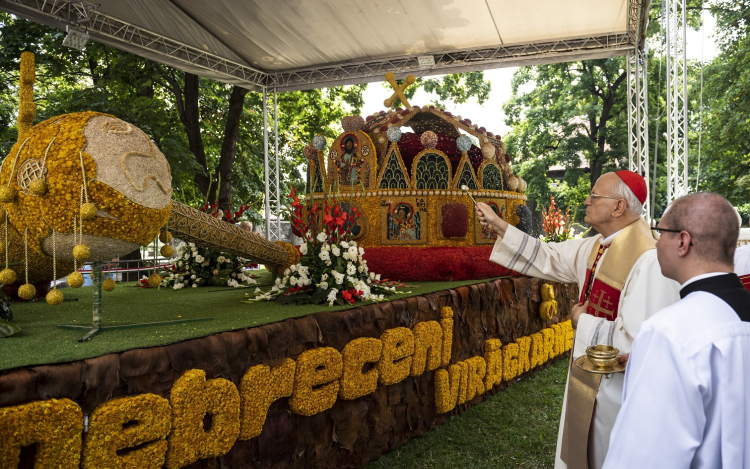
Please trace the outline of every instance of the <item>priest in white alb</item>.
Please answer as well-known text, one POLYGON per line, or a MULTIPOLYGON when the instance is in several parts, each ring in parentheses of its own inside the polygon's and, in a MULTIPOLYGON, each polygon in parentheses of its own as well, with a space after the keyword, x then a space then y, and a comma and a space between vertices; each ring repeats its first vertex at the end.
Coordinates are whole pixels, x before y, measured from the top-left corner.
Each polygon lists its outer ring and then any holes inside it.
POLYGON ((737 226, 730 203, 718 194, 703 192, 680 197, 668 207, 656 230, 662 234, 656 246, 663 275, 682 283, 681 300, 643 323, 636 335, 626 373, 622 407, 613 430, 605 468, 671 469, 750 469, 750 303, 750 294, 734 272, 733 259, 737 242, 737 226))
MULTIPOLYGON (((679 300, 679 285, 661 274, 654 249, 655 241, 646 222, 641 216, 647 195, 647 185, 640 175, 630 171, 619 171, 601 175, 586 202, 586 222, 598 232, 598 236, 555 243, 546 243, 525 234, 498 217, 490 207, 482 203, 477 203, 477 215, 481 223, 492 228, 498 235, 490 260, 520 273, 553 281, 579 284, 580 304, 572 308, 571 319, 576 330, 572 360, 584 354, 586 347, 594 343, 611 343, 623 353, 628 353, 637 330, 641 323, 661 309, 679 300)), ((609 437, 620 407, 623 378, 623 374, 610 374, 607 379, 571 365, 566 387, 557 445, 555 468, 598 469, 602 467, 609 444, 609 437)))

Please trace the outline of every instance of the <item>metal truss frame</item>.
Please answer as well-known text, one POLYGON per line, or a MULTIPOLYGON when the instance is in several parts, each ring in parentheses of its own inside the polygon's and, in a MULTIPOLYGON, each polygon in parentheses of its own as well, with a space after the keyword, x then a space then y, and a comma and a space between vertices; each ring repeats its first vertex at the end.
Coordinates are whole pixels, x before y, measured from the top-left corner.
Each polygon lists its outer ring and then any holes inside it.
POLYGON ((667 8, 666 15, 667 59, 667 172, 668 186, 667 201, 670 202, 689 193, 688 174, 688 97, 686 47, 686 5, 685 0, 666 0, 667 8))
MULTIPOLYGON (((637 50, 628 54, 626 59, 627 67, 628 130, 629 156, 629 169, 643 176, 646 181, 647 187, 649 186, 649 146, 648 115, 648 84, 647 66, 648 54, 647 50, 642 51, 637 50)), ((648 196, 643 206, 646 220, 650 220, 650 199, 648 196)))
POLYGON ((608 55, 623 55, 628 50, 633 48, 630 34, 626 32, 581 38, 564 39, 542 43, 525 44, 425 53, 415 55, 321 66, 281 72, 269 75, 270 81, 269 86, 275 86, 282 90, 303 89, 312 85, 344 83, 348 84, 365 82, 371 77, 381 80, 384 73, 391 72, 398 76, 411 73, 417 75, 449 73, 471 68, 480 69, 492 64, 524 65, 585 59, 586 52, 593 55, 605 51, 612 52, 608 55), (435 67, 427 71, 419 67, 418 56, 433 55, 435 62, 435 67))
POLYGON ((460 50, 432 52, 413 55, 318 66, 277 72, 264 71, 238 63, 99 12, 96 4, 80 0, 0 0, 0 9, 55 26, 82 25, 93 39, 102 39, 135 47, 163 57, 167 63, 176 61, 214 76, 223 76, 228 81, 250 89, 274 88, 280 91, 359 83, 379 80, 384 73, 426 75, 509 66, 568 61, 622 55, 642 43, 643 8, 650 0, 631 0, 628 31, 585 37, 563 39, 532 44, 503 45, 460 50), (433 55, 436 67, 426 70, 419 67, 418 56, 433 55))
POLYGON ((264 165, 265 201, 264 205, 265 219, 265 236, 267 240, 274 241, 281 240, 281 209, 280 186, 280 172, 278 152, 278 108, 277 93, 275 88, 273 92, 274 146, 274 152, 273 156, 269 155, 269 148, 268 133, 269 129, 268 120, 268 96, 267 89, 263 87, 262 94, 263 117, 264 161, 264 165))
POLYGON ((254 68, 227 59, 172 39, 160 34, 99 12, 96 4, 80 0, 0 0, 0 9, 26 17, 30 16, 36 20, 46 19, 45 23, 58 26, 75 25, 85 28, 92 39, 105 38, 121 43, 131 45, 191 66, 223 75, 232 80, 241 82, 255 90, 269 81, 269 74, 254 68))

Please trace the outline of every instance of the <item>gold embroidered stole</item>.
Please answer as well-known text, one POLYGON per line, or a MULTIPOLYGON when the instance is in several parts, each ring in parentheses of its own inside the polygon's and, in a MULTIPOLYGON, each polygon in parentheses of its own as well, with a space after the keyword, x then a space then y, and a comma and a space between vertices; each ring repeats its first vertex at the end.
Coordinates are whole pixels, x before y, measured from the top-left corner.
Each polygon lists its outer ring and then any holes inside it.
MULTIPOLYGON (((645 220, 640 218, 625 228, 615 238, 601 262, 601 266, 595 276, 589 300, 589 313, 612 320, 617 317, 621 291, 633 267, 642 254, 655 247, 655 241, 645 220)), ((591 426, 595 402, 602 375, 587 372, 572 364, 573 356, 571 352, 571 364, 569 370, 569 380, 561 452, 561 459, 567 463, 569 469, 586 469, 588 465, 588 453, 589 431, 591 426)), ((586 286, 601 243, 597 242, 590 254, 587 265, 588 270, 586 286)))
MULTIPOLYGON (((630 224, 618 235, 608 248, 606 256, 601 260, 602 264, 593 281, 588 298, 581 298, 589 300, 588 313, 612 321, 617 317, 619 307, 621 291, 634 265, 643 253, 655 247, 655 241, 645 220, 639 218, 636 222, 630 224)), ((589 257, 588 264, 587 285, 591 274, 591 267, 595 260, 600 243, 598 242, 589 257)))
MULTIPOLYGON (((595 278, 612 287, 621 291, 633 267, 642 254, 651 249, 655 248, 655 242, 647 222, 642 217, 626 227, 619 233, 611 244, 595 278)), ((598 241, 595 248, 591 253, 588 263, 589 267, 593 264, 600 243, 598 241)))

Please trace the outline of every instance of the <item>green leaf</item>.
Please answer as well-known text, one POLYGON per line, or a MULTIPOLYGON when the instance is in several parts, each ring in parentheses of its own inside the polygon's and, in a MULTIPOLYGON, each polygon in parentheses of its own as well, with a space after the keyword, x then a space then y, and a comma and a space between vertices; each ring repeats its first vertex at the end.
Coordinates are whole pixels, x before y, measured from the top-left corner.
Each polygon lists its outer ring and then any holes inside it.
POLYGON ((16 334, 21 331, 20 327, 14 323, 0 319, 0 338, 8 337, 16 334))

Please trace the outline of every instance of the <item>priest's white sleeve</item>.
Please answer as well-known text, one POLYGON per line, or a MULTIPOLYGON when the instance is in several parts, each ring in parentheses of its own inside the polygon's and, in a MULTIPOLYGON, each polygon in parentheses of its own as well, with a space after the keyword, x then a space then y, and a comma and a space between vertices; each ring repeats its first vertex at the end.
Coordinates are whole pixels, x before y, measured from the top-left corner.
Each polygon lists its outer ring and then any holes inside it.
POLYGON ((582 273, 585 277, 586 262, 589 254, 598 237, 575 239, 559 243, 544 243, 540 240, 526 234, 514 227, 509 225, 503 238, 498 238, 493 248, 490 260, 519 273, 552 281, 580 284, 582 273))

